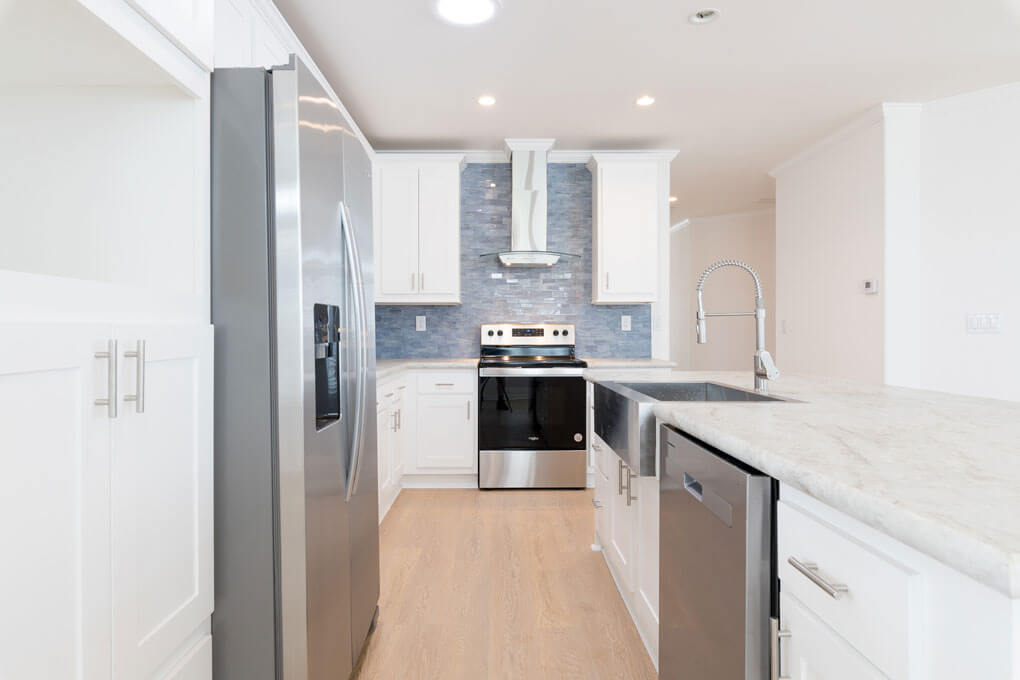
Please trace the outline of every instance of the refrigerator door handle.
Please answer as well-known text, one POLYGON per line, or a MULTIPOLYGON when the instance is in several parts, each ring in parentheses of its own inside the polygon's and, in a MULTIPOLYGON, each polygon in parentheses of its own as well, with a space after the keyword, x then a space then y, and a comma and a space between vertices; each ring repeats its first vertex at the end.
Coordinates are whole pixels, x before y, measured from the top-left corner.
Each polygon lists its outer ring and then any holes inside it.
POLYGON ((361 468, 367 383, 366 376, 368 365, 365 337, 367 327, 366 300, 360 261, 360 256, 346 205, 341 202, 340 207, 341 230, 346 243, 345 252, 354 290, 354 304, 357 327, 352 337, 356 338, 357 347, 356 386, 356 400, 354 417, 350 467, 347 478, 346 499, 348 503, 357 492, 361 468))

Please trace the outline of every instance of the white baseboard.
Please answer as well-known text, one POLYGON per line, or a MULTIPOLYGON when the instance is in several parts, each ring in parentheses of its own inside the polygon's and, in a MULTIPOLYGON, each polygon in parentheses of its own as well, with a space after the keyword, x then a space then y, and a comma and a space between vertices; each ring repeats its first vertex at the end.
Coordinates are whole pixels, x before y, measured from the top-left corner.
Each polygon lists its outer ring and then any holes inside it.
POLYGON ((421 488, 449 488, 453 489, 478 488, 478 481, 477 472, 468 474, 405 474, 402 479, 402 487, 410 489, 421 488))

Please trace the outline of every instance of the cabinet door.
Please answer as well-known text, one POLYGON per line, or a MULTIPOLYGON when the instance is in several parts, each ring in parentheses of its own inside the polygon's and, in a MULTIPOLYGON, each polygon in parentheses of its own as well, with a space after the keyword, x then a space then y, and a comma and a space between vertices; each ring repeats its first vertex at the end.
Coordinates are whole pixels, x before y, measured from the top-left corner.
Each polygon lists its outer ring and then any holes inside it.
POLYGON ((211 326, 167 326, 116 327, 113 332, 120 342, 121 413, 113 428, 111 455, 111 555, 113 599, 113 678, 132 679, 147 677, 176 651, 213 611, 212 510, 213 335, 211 326), (124 354, 136 350, 138 340, 145 340, 144 361, 124 354), (144 402, 129 399, 144 396, 144 402))
POLYGON ((595 530, 600 545, 606 550, 609 544, 610 517, 613 507, 613 500, 610 494, 610 478, 604 473, 602 461, 604 445, 590 439, 596 463, 593 473, 594 479, 594 497, 596 502, 595 517, 595 530))
POLYGON ((390 401, 380 394, 383 400, 377 409, 377 449, 378 471, 378 486, 379 492, 378 497, 380 522, 389 504, 389 497, 392 486, 392 462, 393 458, 392 451, 392 414, 388 405, 390 401))
POLYGON ((636 597, 633 609, 639 628, 646 639, 651 640, 657 649, 658 638, 659 564, 659 480, 650 476, 633 478, 638 498, 635 527, 637 536, 635 576, 636 597))
POLYGON ((109 450, 110 422, 107 407, 94 405, 94 399, 108 397, 107 359, 94 357, 95 351, 105 351, 109 328, 104 326, 0 325, 0 429, 3 439, 0 467, 3 491, 0 495, 0 512, 4 516, 3 557, 0 561, 0 599, 4 613, 0 620, 0 677, 30 680, 57 678, 96 679, 109 677, 109 450))
POLYGON ((396 396, 393 405, 396 417, 396 428, 391 447, 392 452, 391 461, 392 468, 391 473, 395 489, 401 487, 404 467, 404 459, 407 442, 405 413, 406 397, 406 386, 399 386, 396 391, 396 396))
POLYGON ((207 70, 212 70, 214 46, 214 0, 176 0, 169 2, 165 0, 125 0, 128 4, 144 16, 174 44, 207 70))
POLYGON ((633 591, 633 572, 636 543, 635 520, 639 499, 628 505, 626 484, 628 469, 615 454, 610 477, 610 496, 612 508, 610 515, 609 537, 608 546, 604 546, 607 556, 613 566, 622 589, 628 592, 633 591))
POLYGON ((440 394, 420 394, 418 400, 416 430, 418 451, 417 464, 419 468, 443 468, 469 471, 473 469, 476 457, 475 444, 474 399, 472 395, 440 394))
POLYGON ((842 638, 815 616, 794 597, 784 593, 780 596, 780 609, 783 629, 791 635, 781 641, 781 675, 792 680, 887 680, 887 676, 880 672, 842 638))
POLYGON ((206 635, 189 650, 181 660, 174 665, 164 678, 164 680, 212 680, 212 639, 211 635, 206 635))
POLYGON ((418 165, 406 162, 389 161, 379 163, 375 172, 377 192, 377 220, 378 238, 375 257, 377 265, 377 302, 411 300, 418 289, 419 280, 418 271, 418 165))
POLYGON ((459 161, 425 162, 419 168, 419 291, 425 301, 439 303, 460 301, 460 174, 459 161))
POLYGON ((660 204, 666 197, 660 196, 659 165, 657 161, 633 161, 602 164, 597 169, 596 205, 597 273, 595 302, 652 302, 657 298, 658 273, 658 255, 657 232, 660 204))

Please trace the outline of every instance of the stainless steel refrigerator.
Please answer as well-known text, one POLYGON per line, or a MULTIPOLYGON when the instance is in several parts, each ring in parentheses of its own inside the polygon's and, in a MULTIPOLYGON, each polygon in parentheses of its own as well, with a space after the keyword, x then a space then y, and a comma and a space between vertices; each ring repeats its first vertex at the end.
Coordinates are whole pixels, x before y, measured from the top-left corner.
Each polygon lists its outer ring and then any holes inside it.
POLYGON ((379 592, 371 173, 370 157, 349 122, 305 65, 293 57, 289 65, 270 69, 217 69, 212 75, 212 319, 215 326, 215 610, 213 616, 213 663, 216 680, 334 680, 349 677, 374 623, 379 592))

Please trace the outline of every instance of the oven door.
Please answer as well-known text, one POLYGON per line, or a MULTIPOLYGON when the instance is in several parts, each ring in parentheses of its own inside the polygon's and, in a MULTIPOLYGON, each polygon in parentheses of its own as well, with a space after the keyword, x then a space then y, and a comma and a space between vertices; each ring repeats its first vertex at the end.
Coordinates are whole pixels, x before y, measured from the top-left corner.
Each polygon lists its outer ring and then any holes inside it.
POLYGON ((586 449, 586 386, 579 368, 481 368, 479 372, 478 431, 479 449, 483 451, 508 450, 544 450, 557 451, 586 449))

